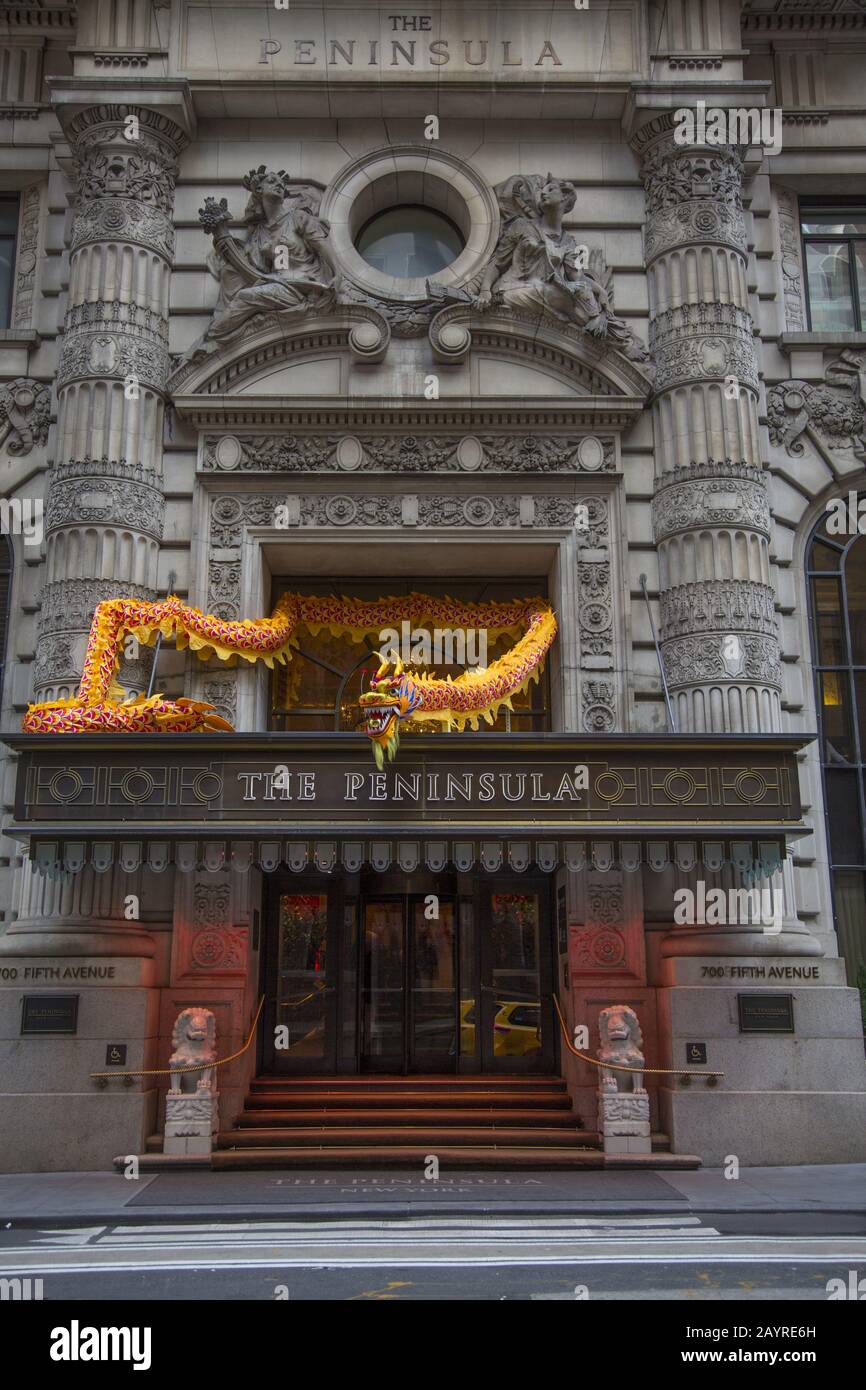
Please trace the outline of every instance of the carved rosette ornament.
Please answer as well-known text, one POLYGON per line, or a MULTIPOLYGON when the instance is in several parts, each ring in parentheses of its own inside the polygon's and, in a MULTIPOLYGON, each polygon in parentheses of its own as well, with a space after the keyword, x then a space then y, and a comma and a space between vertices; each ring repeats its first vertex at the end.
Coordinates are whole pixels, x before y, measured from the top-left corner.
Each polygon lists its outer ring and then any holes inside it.
POLYGON ((659 553, 662 652, 679 732, 766 732, 780 729, 781 672, 772 587, 768 584, 770 515, 759 447, 758 418, 758 366, 747 288, 746 233, 741 197, 742 151, 736 147, 681 145, 675 140, 672 114, 651 119, 635 137, 646 193, 647 219, 645 242, 651 312, 650 343, 657 367, 654 418, 657 464, 653 516, 654 537, 659 553))
MULTIPOLYGON (((168 357, 169 279, 174 248, 173 207, 177 157, 187 137, 170 118, 146 107, 106 104, 87 108, 70 118, 64 131, 72 149, 76 180, 71 246, 69 299, 57 379, 58 407, 57 462, 48 499, 46 533, 49 584, 40 624, 40 638, 52 638, 36 668, 35 698, 62 699, 74 693, 93 608, 108 584, 111 596, 135 593, 154 598, 164 513, 161 452, 168 357)), ((128 652, 119 672, 120 685, 133 692, 147 688, 150 656, 128 652)))

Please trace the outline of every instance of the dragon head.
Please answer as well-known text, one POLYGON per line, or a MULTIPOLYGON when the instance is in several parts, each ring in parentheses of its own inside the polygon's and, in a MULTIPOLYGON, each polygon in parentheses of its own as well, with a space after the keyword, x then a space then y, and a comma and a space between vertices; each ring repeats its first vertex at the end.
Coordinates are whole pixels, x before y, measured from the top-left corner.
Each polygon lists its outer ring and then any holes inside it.
POLYGON ((404 671, 402 664, 398 661, 391 675, 389 662, 383 662, 375 676, 371 678, 370 690, 360 696, 359 703, 367 735, 371 739, 375 761, 379 769, 383 768, 385 757, 392 761, 399 746, 400 722, 413 714, 420 703, 421 695, 411 675, 404 671))

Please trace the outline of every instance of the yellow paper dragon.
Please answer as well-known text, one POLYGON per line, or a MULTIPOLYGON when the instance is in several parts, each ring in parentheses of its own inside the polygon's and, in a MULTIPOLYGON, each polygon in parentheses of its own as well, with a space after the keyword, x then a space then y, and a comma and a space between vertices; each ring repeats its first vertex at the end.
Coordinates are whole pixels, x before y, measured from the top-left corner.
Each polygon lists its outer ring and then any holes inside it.
POLYGON ((321 631, 358 642, 402 621, 446 627, 455 633, 485 628, 491 638, 513 634, 515 645, 485 668, 468 669, 453 681, 384 662, 358 702, 378 767, 397 753, 400 728, 436 720, 453 729, 477 728, 482 718, 491 724, 502 706, 511 707, 511 699, 540 676, 543 660, 556 634, 556 618, 545 600, 538 598, 472 604, 418 593, 372 601, 283 593, 269 618, 233 622, 200 612, 173 595, 158 602, 119 597, 99 603, 94 612, 79 689, 75 698, 30 705, 22 723, 26 732, 67 734, 97 732, 188 732, 232 728, 209 704, 185 698, 169 699, 160 694, 127 699, 115 680, 123 644, 130 635, 145 645, 174 637, 177 647, 193 649, 201 659, 264 661, 267 666, 290 662, 301 628, 314 636, 321 631))

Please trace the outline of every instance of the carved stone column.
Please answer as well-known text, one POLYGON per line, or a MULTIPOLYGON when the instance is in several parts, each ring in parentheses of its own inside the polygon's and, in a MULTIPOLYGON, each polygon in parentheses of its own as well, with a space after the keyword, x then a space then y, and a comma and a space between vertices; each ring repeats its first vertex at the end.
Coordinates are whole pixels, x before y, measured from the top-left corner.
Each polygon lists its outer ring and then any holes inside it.
MULTIPOLYGON (((46 512, 46 568, 34 680, 34 699, 60 699, 75 694, 94 608, 100 600, 115 596, 155 597, 165 504, 162 486, 163 417, 168 364, 169 280, 174 247, 173 205, 177 157, 187 138, 173 119, 146 106, 78 103, 57 109, 72 150, 77 184, 72 225, 68 306, 57 377, 58 416, 56 454, 46 512)), ((115 868, 98 884, 85 877, 48 885, 26 860, 21 870, 19 919, 3 941, 4 954, 40 953, 50 946, 68 955, 153 954, 151 938, 123 913, 127 896, 140 893, 132 877, 115 868), (66 934, 56 935, 58 918, 67 922, 66 934)), ((144 691, 149 677, 151 652, 122 660, 118 681, 128 690, 144 691)))
MULTIPOLYGON (((61 698, 75 691, 93 609, 99 600, 112 596, 154 597, 164 510, 161 461, 165 386, 168 374, 169 279, 174 245, 172 214, 177 155, 185 141, 184 132, 166 115, 146 108, 105 104, 82 109, 65 123, 78 176, 71 246, 69 300, 57 379, 58 401, 57 459, 47 506, 46 573, 34 694, 37 699, 61 698)), ((150 654, 123 663, 119 682, 132 691, 146 688, 150 654)))
MULTIPOLYGON (((769 554, 771 518, 760 449, 758 418, 758 364, 747 286, 747 240, 741 197, 743 152, 732 146, 682 146, 673 141, 674 117, 668 113, 645 124, 633 141, 641 157, 647 209, 645 244, 650 310, 650 345, 657 367, 654 427, 657 464, 653 506, 654 539, 659 554, 660 638, 678 732, 770 733, 781 730, 782 673, 769 554)), ((785 932, 769 935, 758 927, 675 933, 668 943, 675 954, 815 953, 816 943, 796 926, 790 872, 786 872, 785 932)))
POLYGON ((650 340, 657 367, 654 419, 657 462, 653 522, 660 567, 661 636, 666 672, 680 732, 767 732, 780 730, 781 668, 769 564, 770 515, 760 456, 758 425, 758 367, 747 290, 746 236, 741 201, 742 158, 738 149, 682 147, 674 143, 670 116, 646 125, 638 136, 647 201, 646 254, 651 315, 650 340))

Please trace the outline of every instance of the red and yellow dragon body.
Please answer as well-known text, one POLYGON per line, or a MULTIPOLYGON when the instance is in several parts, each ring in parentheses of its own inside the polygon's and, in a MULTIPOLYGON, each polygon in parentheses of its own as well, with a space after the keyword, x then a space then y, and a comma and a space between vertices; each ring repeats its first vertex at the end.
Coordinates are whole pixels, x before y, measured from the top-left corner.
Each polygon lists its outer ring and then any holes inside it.
POLYGON ((359 642, 405 621, 463 632, 485 629, 490 638, 513 634, 515 644, 486 667, 473 667, 453 680, 383 662, 358 704, 378 765, 396 752, 400 728, 437 720, 450 729, 478 728, 480 718, 492 723, 498 711, 540 676, 543 660, 556 634, 556 618, 546 601, 541 598, 469 603, 423 594, 368 600, 284 593, 269 618, 233 621, 202 613, 173 595, 157 602, 121 597, 101 602, 95 609, 77 695, 70 699, 30 705, 22 725, 27 732, 67 734, 95 732, 189 732, 232 728, 209 704, 185 698, 169 699, 160 694, 126 699, 115 679, 124 645, 131 636, 144 646, 172 637, 179 649, 189 647, 202 659, 262 661, 268 666, 289 662, 303 630, 314 637, 322 631, 359 642))

